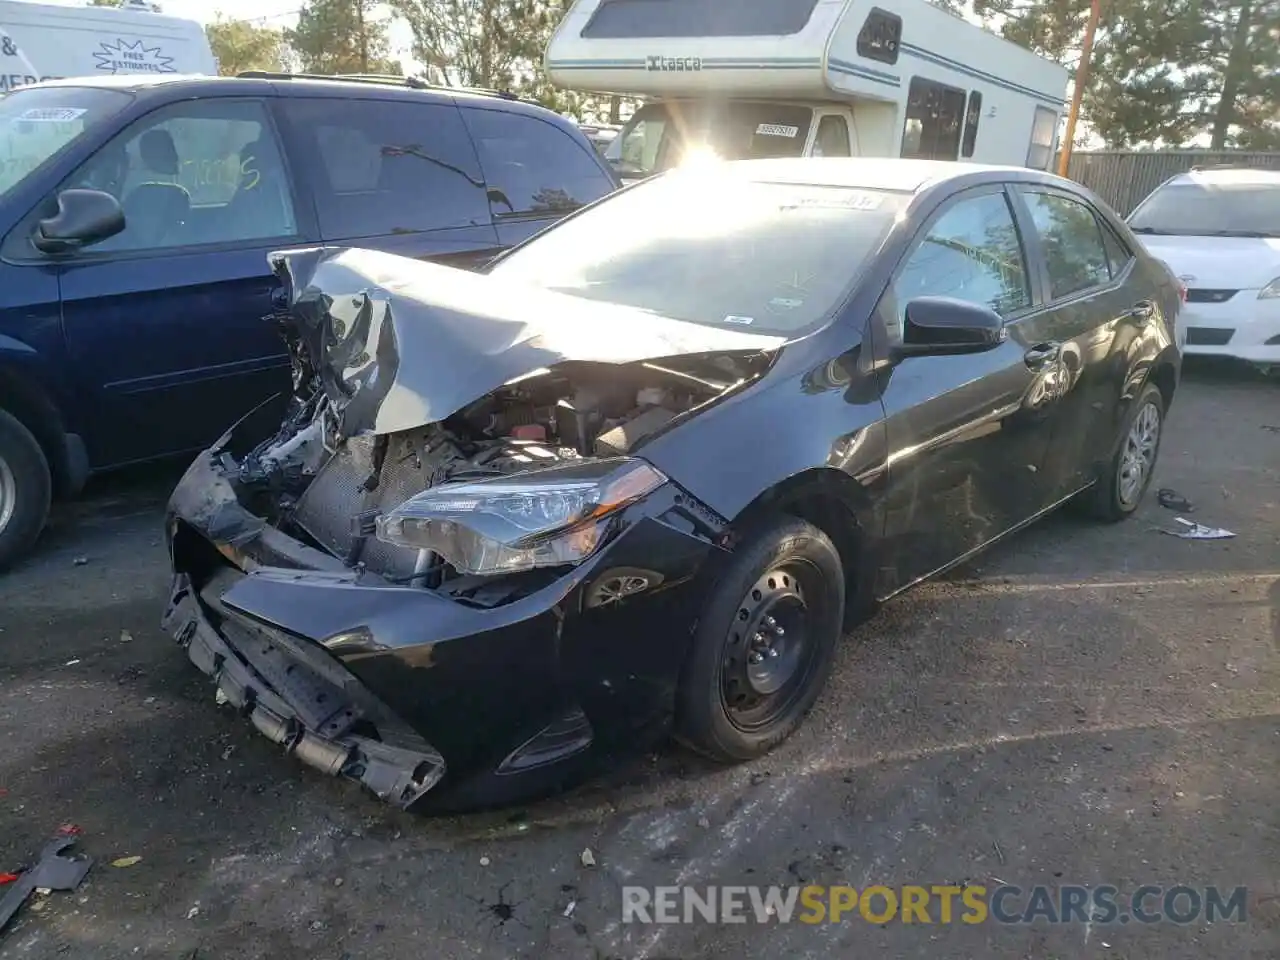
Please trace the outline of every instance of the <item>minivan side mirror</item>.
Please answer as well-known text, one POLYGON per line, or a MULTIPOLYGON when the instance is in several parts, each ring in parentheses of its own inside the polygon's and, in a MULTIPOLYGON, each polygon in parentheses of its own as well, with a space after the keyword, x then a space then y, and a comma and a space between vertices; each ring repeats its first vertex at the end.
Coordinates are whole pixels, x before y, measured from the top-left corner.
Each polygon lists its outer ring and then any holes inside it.
POLYGON ((125 228, 125 217, 120 203, 115 197, 103 191, 88 189, 66 189, 57 195, 57 213, 53 216, 39 221, 32 237, 32 244, 40 251, 49 254, 64 254, 102 241, 120 233, 125 228))
POLYGON ((948 355, 982 352, 993 348, 1004 342, 1008 335, 1003 319, 988 306, 952 297, 926 296, 913 299, 905 306, 903 340, 895 350, 899 356, 948 355))

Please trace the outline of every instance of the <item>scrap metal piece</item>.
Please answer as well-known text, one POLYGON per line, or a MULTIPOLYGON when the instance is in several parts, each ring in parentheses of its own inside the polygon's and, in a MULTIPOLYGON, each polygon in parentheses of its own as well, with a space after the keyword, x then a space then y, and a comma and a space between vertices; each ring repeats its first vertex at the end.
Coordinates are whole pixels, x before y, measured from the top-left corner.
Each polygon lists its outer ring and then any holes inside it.
POLYGON ((12 885, 0 903, 0 933, 7 926, 35 890, 73 891, 78 887, 93 866, 93 860, 87 856, 79 855, 67 857, 61 854, 77 843, 77 838, 73 836, 58 836, 47 844, 35 866, 21 875, 12 885))

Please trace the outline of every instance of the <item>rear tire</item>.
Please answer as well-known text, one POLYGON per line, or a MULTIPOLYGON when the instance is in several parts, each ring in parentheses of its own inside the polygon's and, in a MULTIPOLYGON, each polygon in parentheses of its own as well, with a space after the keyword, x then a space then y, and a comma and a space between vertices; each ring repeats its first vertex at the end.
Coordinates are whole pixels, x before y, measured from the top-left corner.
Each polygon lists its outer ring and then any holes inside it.
POLYGON ((677 695, 676 734, 682 742, 717 762, 747 761, 767 753, 792 734, 819 696, 830 672, 836 644, 842 633, 846 583, 839 553, 824 532, 800 519, 784 516, 757 526, 741 543, 709 593, 700 616, 677 695))
POLYGON ((47 520, 51 503, 52 481, 48 462, 37 440, 23 424, 4 410, 0 410, 0 571, 27 553, 37 540, 47 520))
POLYGON ((1163 436, 1165 406, 1163 396, 1155 384, 1147 384, 1134 403, 1125 422, 1117 449, 1107 470, 1082 496, 1082 505, 1090 516, 1104 522, 1116 522, 1126 519, 1135 512, 1150 485, 1158 459, 1159 447, 1163 436))

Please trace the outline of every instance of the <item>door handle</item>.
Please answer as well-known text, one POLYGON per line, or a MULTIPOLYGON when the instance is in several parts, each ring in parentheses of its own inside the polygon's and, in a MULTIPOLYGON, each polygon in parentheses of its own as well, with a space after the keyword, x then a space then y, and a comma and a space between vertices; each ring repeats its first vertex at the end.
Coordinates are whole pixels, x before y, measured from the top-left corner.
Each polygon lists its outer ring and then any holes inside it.
POLYGON ((1152 319, 1155 313, 1155 306, 1150 300, 1143 300, 1135 304, 1128 312, 1126 316, 1130 318, 1145 322, 1144 323, 1152 319))
POLYGON ((1024 355, 1024 361, 1031 370, 1039 370, 1058 358, 1061 352, 1062 344, 1056 341, 1051 341, 1037 344, 1028 349, 1024 355))

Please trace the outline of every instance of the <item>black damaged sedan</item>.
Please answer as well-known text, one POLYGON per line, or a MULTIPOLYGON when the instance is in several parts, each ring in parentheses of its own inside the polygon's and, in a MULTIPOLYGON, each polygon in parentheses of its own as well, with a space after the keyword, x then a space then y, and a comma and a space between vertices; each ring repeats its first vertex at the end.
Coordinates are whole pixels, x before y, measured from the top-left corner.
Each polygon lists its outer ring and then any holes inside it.
POLYGON ((1070 500, 1104 521, 1130 516, 1148 488, 1181 365, 1171 331, 1182 300, 1177 282, 1110 210, 1077 185, 1033 170, 918 161, 837 159, 744 162, 671 172, 591 205, 502 257, 484 276, 360 249, 310 249, 275 254, 283 327, 294 361, 295 395, 283 424, 252 413, 194 462, 173 494, 167 526, 175 578, 165 625, 227 701, 265 735, 316 769, 354 779, 397 806, 445 809, 515 802, 565 785, 599 761, 650 746, 669 731, 710 757, 735 762, 761 755, 790 735, 820 693, 844 629, 881 602, 1070 500))

